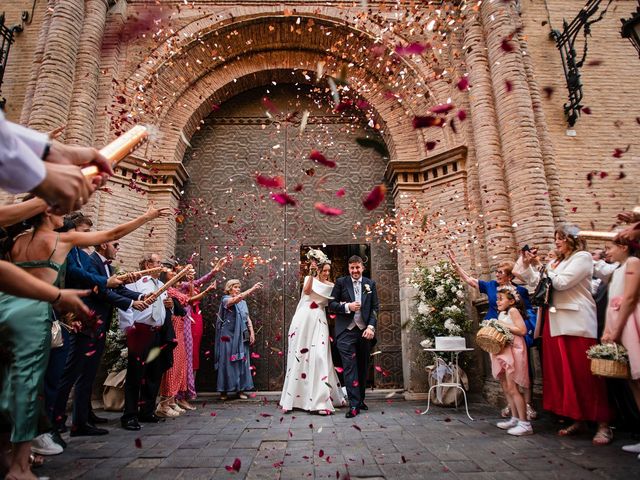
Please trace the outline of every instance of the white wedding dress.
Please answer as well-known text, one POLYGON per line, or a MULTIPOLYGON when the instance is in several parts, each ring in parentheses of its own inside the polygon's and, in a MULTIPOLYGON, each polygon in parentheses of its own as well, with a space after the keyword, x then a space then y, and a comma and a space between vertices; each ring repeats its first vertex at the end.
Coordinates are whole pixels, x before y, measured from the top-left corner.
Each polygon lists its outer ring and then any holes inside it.
POLYGON ((333 365, 327 320, 325 310, 334 284, 325 284, 314 278, 310 295, 302 294, 288 332, 288 348, 286 372, 280 404, 283 410, 288 411, 294 408, 312 411, 335 412, 334 406, 346 405, 346 401, 333 365))

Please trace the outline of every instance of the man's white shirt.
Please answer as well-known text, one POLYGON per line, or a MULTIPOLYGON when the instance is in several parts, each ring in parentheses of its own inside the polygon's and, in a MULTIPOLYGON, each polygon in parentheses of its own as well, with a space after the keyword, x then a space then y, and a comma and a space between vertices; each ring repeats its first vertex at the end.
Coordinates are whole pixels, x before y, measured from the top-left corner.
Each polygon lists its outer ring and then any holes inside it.
MULTIPOLYGON (((125 311, 118 309, 119 327, 123 331, 137 323, 141 323, 159 327, 163 325, 166 314, 166 310, 163 302, 169 296, 165 290, 156 300, 151 306, 142 311, 135 310, 131 307, 125 311)), ((164 283, 147 275, 135 282, 125 285, 128 288, 144 295, 157 291, 164 283)))

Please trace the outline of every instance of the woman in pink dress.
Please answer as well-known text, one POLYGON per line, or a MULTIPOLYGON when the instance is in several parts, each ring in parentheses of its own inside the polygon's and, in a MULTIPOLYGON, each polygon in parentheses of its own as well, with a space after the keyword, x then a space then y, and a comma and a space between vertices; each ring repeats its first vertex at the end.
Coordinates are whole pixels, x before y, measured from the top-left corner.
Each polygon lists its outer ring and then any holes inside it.
POLYGON ((501 386, 506 397, 512 414, 511 419, 497 423, 498 428, 505 430, 511 435, 520 436, 534 434, 530 423, 527 419, 526 404, 524 397, 520 391, 519 387, 525 389, 529 387, 529 381, 527 349, 524 337, 528 331, 523 316, 526 312, 522 301, 516 288, 511 286, 503 286, 498 288, 497 299, 497 307, 499 311, 498 322, 513 334, 513 341, 502 349, 499 353, 490 355, 493 376, 500 381, 501 386))
POLYGON ((187 359, 187 388, 177 394, 176 402, 182 409, 193 410, 196 408, 188 401, 196 398, 195 381, 196 372, 199 367, 200 347, 203 330, 203 321, 200 309, 200 301, 207 294, 216 288, 216 282, 214 282, 200 293, 200 288, 211 280, 227 263, 227 258, 222 258, 215 265, 209 273, 196 280, 192 278, 189 281, 180 283, 179 289, 190 296, 187 306, 187 316, 192 320, 184 325, 184 340, 187 359))
MULTIPOLYGON (((602 343, 620 343, 627 349, 631 373, 630 386, 637 405, 640 410, 640 304, 638 303, 640 295, 640 260, 637 256, 638 249, 625 240, 616 239, 607 251, 608 259, 621 265, 613 272, 609 285, 609 300, 604 331, 601 339, 602 343)), ((622 447, 624 451, 638 454, 640 460, 640 443, 632 445, 627 445, 622 447)))

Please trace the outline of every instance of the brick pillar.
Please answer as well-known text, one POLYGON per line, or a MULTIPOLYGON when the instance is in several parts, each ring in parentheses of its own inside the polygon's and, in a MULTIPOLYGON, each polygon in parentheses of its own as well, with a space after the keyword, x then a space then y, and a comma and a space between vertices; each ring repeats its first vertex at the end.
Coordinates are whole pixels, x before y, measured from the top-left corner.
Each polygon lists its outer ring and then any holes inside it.
POLYGON ((89 145, 93 144, 100 69, 100 56, 108 5, 106 0, 87 0, 85 18, 78 52, 74 86, 65 137, 67 143, 89 145))
MULTIPOLYGON (((539 85, 534 73, 533 63, 530 54, 523 54, 522 58, 528 82, 532 103, 534 118, 540 145, 544 166, 544 170, 548 188, 548 194, 553 216, 555 222, 564 222, 566 219, 566 214, 564 200, 561 192, 560 181, 552 139, 548 129, 542 102, 542 97, 539 85)), ((521 33, 517 34, 520 51, 527 52, 528 46, 521 33)), ((512 12, 512 16, 517 26, 522 29, 523 24, 520 16, 512 12)))
POLYGON ((504 178, 504 168, 502 155, 500 134, 497 127, 498 122, 494 104, 491 76, 482 27, 479 18, 475 15, 469 15, 465 22, 465 49, 471 88, 469 98, 471 120, 475 141, 475 151, 478 165, 477 176, 480 187, 481 210, 483 217, 488 261, 493 266, 503 260, 512 259, 515 244, 511 226, 510 201, 504 178))
POLYGON ((41 68, 51 22, 52 12, 55 0, 49 0, 44 11, 44 17, 41 28, 38 34, 38 41, 34 52, 32 65, 26 91, 20 119, 20 123, 24 125, 28 124, 32 109, 32 104, 35 90, 38 78, 41 68))
POLYGON ((38 130, 47 131, 66 124, 72 94, 78 46, 84 18, 84 2, 80 0, 59 0, 53 10, 42 63, 35 90, 29 122, 29 126, 38 130))
POLYGON ((511 41, 515 49, 509 52, 503 49, 503 42, 515 32, 517 26, 513 20, 509 11, 512 5, 498 2, 483 2, 480 11, 487 46, 497 119, 499 128, 507 187, 510 198, 512 221, 518 225, 514 230, 517 244, 533 243, 539 245, 549 244, 553 237, 554 225, 545 172, 545 168, 533 111, 532 99, 522 53, 516 40, 511 41))

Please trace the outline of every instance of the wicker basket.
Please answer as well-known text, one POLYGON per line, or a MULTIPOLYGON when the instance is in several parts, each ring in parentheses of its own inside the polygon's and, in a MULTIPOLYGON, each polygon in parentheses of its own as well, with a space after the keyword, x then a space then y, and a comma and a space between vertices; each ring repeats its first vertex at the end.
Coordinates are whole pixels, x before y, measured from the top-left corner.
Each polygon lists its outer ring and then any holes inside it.
POLYGON ((616 360, 595 358, 590 360, 592 374, 594 375, 612 378, 628 379, 630 375, 629 364, 616 360))
POLYGON ((507 337, 496 329, 490 326, 486 326, 479 329, 476 335, 476 343, 481 349, 489 353, 497 354, 507 345, 507 337))

